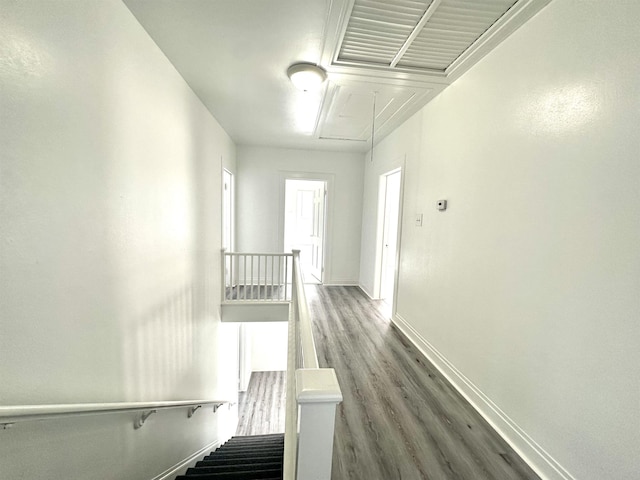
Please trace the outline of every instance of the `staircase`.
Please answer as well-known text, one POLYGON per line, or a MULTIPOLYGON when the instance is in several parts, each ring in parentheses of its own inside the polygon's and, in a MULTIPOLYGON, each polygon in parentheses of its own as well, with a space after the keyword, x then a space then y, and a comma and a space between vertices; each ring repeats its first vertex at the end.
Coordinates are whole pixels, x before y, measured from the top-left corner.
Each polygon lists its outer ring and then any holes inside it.
POLYGON ((178 476, 175 480, 282 480, 283 476, 282 471, 284 444, 284 434, 273 434, 269 435, 245 436, 233 437, 216 450, 202 460, 196 463, 195 467, 188 469, 185 475, 178 476))

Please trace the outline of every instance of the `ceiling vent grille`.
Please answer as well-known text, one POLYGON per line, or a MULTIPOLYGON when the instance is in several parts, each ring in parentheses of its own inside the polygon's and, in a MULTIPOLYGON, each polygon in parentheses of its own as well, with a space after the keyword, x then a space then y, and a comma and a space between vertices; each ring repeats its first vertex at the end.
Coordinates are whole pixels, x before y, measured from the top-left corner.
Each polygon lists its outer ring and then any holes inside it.
POLYGON ((514 0, 483 0, 482 2, 470 0, 445 0, 439 6, 398 63, 399 66, 439 69, 444 70, 450 65, 492 25, 516 3, 514 0))
POLYGON ((516 4, 517 0, 376 0, 355 0, 353 7, 337 57, 338 62, 354 63, 381 66, 444 71, 512 7, 516 4))
POLYGON ((431 2, 430 0, 419 1, 403 0, 355 0, 353 7, 338 56, 338 61, 356 62, 389 66, 396 55, 418 24, 431 2))

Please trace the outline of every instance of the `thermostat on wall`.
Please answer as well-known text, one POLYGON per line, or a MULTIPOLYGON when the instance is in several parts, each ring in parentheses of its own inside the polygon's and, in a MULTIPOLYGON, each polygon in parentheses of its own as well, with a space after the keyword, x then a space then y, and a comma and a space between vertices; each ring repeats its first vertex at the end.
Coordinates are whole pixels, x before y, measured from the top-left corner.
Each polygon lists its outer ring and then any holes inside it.
POLYGON ((446 210, 447 206, 447 200, 438 200, 437 202, 437 206, 438 210, 442 211, 446 210))

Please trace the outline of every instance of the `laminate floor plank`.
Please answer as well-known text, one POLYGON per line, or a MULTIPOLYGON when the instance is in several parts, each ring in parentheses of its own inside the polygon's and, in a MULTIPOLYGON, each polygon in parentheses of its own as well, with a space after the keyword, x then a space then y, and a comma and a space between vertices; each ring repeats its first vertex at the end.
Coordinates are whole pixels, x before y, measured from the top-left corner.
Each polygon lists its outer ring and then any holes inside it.
POLYGON ((518 480, 539 478, 422 354, 384 317, 384 303, 371 300, 357 287, 308 286, 307 290, 320 366, 335 368, 344 398, 337 411, 332 480, 419 480, 423 479, 500 480, 518 480))
POLYGON ((239 422, 236 432, 237 436, 284 433, 285 417, 286 383, 286 371, 271 371, 269 372, 252 372, 247 391, 239 393, 239 422))

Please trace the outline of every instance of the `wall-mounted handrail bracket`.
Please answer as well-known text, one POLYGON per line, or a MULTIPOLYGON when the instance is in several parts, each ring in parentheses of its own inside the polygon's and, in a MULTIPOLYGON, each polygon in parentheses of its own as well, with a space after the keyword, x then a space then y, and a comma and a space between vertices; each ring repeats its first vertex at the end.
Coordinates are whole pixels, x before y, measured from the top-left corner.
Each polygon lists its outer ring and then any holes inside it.
POLYGON ((213 405, 213 412, 216 413, 219 408, 220 407, 224 404, 222 403, 218 403, 213 405))
POLYGON ((158 411, 154 409, 154 410, 145 411, 138 416, 137 417, 134 423, 134 429, 138 429, 142 427, 149 416, 158 411))
POLYGON ((0 427, 2 430, 6 430, 12 428, 14 425, 14 423, 0 423, 0 427))
POLYGON ((188 418, 191 418, 198 409, 202 407, 202 405, 197 405, 189 408, 188 413, 188 418))

